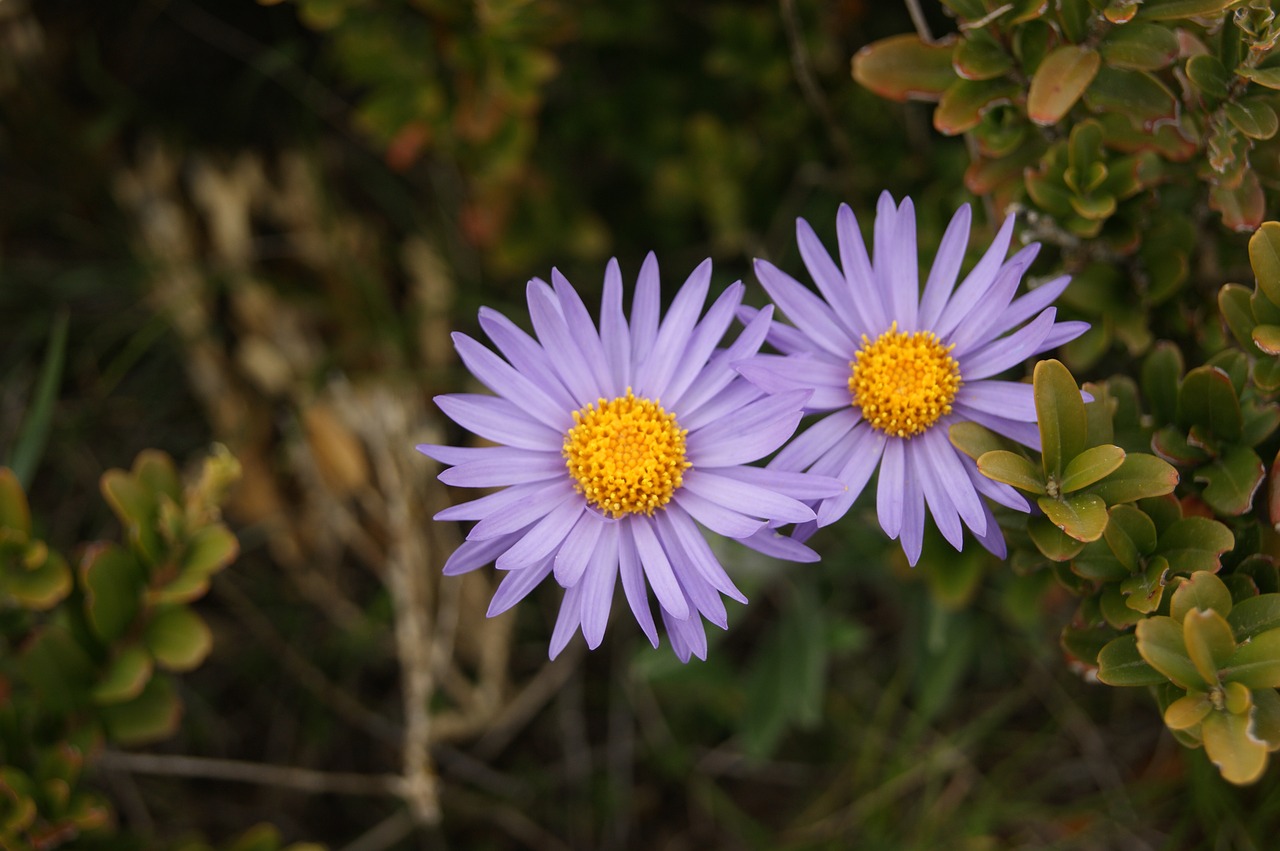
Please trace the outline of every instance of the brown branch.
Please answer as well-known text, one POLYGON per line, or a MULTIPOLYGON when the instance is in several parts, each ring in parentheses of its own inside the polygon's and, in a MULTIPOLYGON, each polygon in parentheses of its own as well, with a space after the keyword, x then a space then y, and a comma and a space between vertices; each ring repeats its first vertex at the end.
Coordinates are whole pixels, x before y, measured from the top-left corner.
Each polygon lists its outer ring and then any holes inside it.
POLYGON ((365 796, 402 796, 404 783, 400 777, 387 774, 376 775, 341 772, 327 772, 292 766, 193 756, 112 751, 102 753, 100 763, 108 769, 151 775, 236 782, 278 787, 311 793, 365 796))

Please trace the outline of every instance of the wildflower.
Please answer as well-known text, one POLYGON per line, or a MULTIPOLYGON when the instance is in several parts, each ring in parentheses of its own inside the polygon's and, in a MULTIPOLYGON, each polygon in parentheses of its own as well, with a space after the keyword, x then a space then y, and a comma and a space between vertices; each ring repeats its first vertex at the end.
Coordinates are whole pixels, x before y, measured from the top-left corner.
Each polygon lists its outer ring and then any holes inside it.
POLYGON ((706 260, 691 274, 660 323, 658 264, 651 253, 641 268, 629 322, 624 314, 621 276, 615 260, 606 269, 599 331, 571 284, 554 269, 551 286, 535 278, 526 288, 536 340, 493 309, 481 308, 479 323, 505 359, 463 333, 453 335, 457 351, 474 376, 498 395, 452 394, 435 398, 442 411, 461 426, 500 446, 468 448, 422 444, 419 451, 451 467, 438 476, 446 485, 503 489, 442 511, 435 519, 478 521, 444 567, 445 574, 460 574, 493 562, 505 574, 489 606, 490 617, 508 609, 550 575, 566 590, 549 647, 553 659, 579 628, 591 649, 602 641, 617 578, 639 626, 656 648, 658 637, 646 586, 652 590, 675 653, 685 662, 692 654, 704 659, 707 645, 702 618, 725 629, 728 617, 721 595, 746 603, 697 525, 795 560, 816 560, 816 554, 795 540, 772 542, 774 526, 816 520, 815 512, 802 501, 831 496, 843 488, 831 478, 745 466, 777 450, 795 431, 811 390, 794 389, 770 396, 739 376, 731 364, 757 353, 771 321, 771 310, 762 311, 725 350, 716 350, 742 301, 743 284, 730 285, 699 321, 709 288, 712 264, 706 260))
MULTIPOLYGON (((1070 281, 1062 276, 1016 299, 1014 293, 1040 247, 1031 243, 1005 261, 1013 232, 1014 216, 1008 216, 989 249, 959 286, 955 286, 969 236, 971 213, 965 204, 949 223, 921 295, 918 273, 914 210, 909 198, 898 207, 886 192, 879 200, 874 228, 874 264, 868 255, 852 210, 843 204, 836 219, 841 269, 835 264, 807 222, 797 220, 800 255, 823 298, 765 260, 756 260, 756 274, 773 301, 793 324, 773 323, 767 338, 783 355, 758 354, 738 366, 741 373, 767 392, 812 391, 806 411, 823 415, 770 461, 769 469, 812 472, 837 477, 848 490, 817 502, 816 522, 797 529, 800 538, 844 515, 879 467, 876 504, 880 525, 891 538, 899 538, 912 565, 920 556, 926 509, 946 539, 960 550, 964 523, 990 552, 1005 556, 1003 536, 980 494, 1008 507, 1028 511, 1028 504, 1014 489, 982 477, 972 460, 951 445, 947 431, 955 422, 972 421, 1029 447, 1040 447, 1031 385, 992 378, 1031 357, 1075 338, 1089 327, 1084 322, 1056 322, 1052 303, 1070 281)), ((747 306, 738 311, 744 321, 757 322, 760 314, 747 306)))

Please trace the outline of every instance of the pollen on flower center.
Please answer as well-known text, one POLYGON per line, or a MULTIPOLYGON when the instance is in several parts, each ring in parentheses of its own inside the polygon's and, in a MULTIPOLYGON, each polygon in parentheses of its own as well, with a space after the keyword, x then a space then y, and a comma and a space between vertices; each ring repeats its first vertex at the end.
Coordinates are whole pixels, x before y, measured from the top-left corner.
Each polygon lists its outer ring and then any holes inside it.
POLYGON ((951 412, 954 399, 962 383, 958 363, 950 355, 951 346, 944 346, 932 331, 920 331, 909 334, 897 331, 896 322, 873 342, 863 335, 863 344, 850 363, 851 373, 848 383, 853 402, 870 425, 891 436, 910 438, 925 432, 941 417, 951 412))
POLYGON ((686 460, 685 443, 686 430, 680 428, 674 415, 665 411, 657 401, 635 397, 629 388, 625 396, 606 401, 602 398, 573 413, 575 425, 566 433, 563 450, 569 472, 575 482, 575 487, 594 507, 615 518, 634 513, 652 514, 655 509, 665 506, 682 483, 683 472, 692 465, 686 460))

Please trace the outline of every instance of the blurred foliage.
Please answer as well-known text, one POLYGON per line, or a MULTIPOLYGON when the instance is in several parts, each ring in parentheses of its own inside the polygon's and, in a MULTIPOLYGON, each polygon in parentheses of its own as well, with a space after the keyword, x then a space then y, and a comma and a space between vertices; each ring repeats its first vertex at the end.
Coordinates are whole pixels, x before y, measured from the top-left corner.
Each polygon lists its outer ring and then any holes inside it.
POLYGON ((681 4, 422 0, 138 3, 0 3, 0 351, 0 453, 16 474, 0 475, 0 845, 272 849, 308 839, 356 848, 949 847, 1266 847, 1280 825, 1280 778, 1265 766, 1274 734, 1275 486, 1280 268, 1275 210, 1277 22, 1269 2, 927 2, 916 34, 906 5, 802 0, 681 4), (934 245, 957 203, 977 197, 989 223, 1019 210, 1023 239, 1050 243, 1031 275, 1074 274, 1062 306, 1096 327, 1062 352, 1062 363, 1035 370, 1048 452, 1036 456, 977 431, 952 437, 989 470, 1037 498, 1035 517, 998 514, 1012 548, 1007 566, 972 547, 958 554, 931 531, 916 572, 881 538, 869 503, 814 539, 824 563, 787 569, 728 543, 722 554, 750 599, 701 666, 681 666, 620 629, 598 653, 544 661, 556 600, 543 593, 503 619, 485 620, 488 577, 436 581, 457 533, 427 519, 451 499, 409 447, 446 429, 424 400, 461 382, 447 332, 474 324, 476 306, 514 304, 527 278, 557 264, 589 299, 604 256, 632 270, 652 248, 669 276, 712 255, 717 287, 747 274, 752 255, 794 262, 793 218, 827 223, 840 200, 864 212, 884 188, 915 199, 921 246, 934 245), (167 455, 191 458, 212 438, 226 445, 243 472, 226 495, 229 455, 184 487, 167 455), (221 573, 235 541, 212 509, 224 500, 244 553, 221 573))

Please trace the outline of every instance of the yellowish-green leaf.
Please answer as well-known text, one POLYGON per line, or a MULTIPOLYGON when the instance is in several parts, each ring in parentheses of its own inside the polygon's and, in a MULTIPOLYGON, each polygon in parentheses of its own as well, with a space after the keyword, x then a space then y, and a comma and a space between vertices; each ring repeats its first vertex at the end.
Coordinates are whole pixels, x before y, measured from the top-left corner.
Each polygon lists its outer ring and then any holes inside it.
POLYGON ((1177 685, 1185 689, 1209 690, 1211 683, 1201 676, 1188 654, 1183 633, 1183 625, 1169 617, 1155 616, 1139 622, 1135 629, 1138 651, 1149 664, 1177 685))
POLYGON ((1221 711, 1214 711, 1205 717, 1200 728, 1206 753, 1219 769, 1224 779, 1234 784, 1243 785, 1254 782, 1263 774, 1267 759, 1267 748, 1265 743, 1251 735, 1249 729, 1250 721, 1246 716, 1236 715, 1221 711))
POLYGON ((1147 663, 1138 652, 1136 638, 1132 633, 1118 637, 1106 644, 1098 654, 1098 679, 1104 683, 1114 686, 1142 686, 1157 685, 1167 682, 1167 677, 1147 663))
POLYGON ((1092 48, 1082 45, 1064 45, 1049 53, 1040 64, 1030 83, 1027 99, 1027 112, 1030 119, 1037 124, 1052 125, 1061 120, 1078 100, 1097 74, 1101 61, 1100 55, 1092 48))
POLYGON ((1193 691, 1171 703, 1164 712, 1164 723, 1172 730, 1188 730, 1200 724, 1213 708, 1205 692, 1193 691))
POLYGON ((1222 615, 1212 610, 1194 609, 1186 613, 1182 625, 1187 652, 1200 675, 1207 683, 1214 684, 1218 682, 1219 672, 1232 657, 1236 647, 1230 626, 1222 615))
POLYGON ((186 671, 195 668, 205 659, 212 647, 212 634, 205 622, 187 606, 174 606, 156 612, 146 629, 145 641, 148 648, 162 667, 175 671, 186 671))
MULTIPOLYGON (((1171 598, 1170 614, 1176 621, 1183 621, 1187 614, 1194 610, 1215 611, 1232 623, 1231 618, 1233 604, 1229 589, 1216 575, 1208 571, 1196 571, 1180 583, 1171 598)), ((1238 637, 1233 629, 1233 637, 1238 637)))
POLYGON ((1126 456, 1124 450, 1117 446, 1106 444, 1089 448, 1072 459, 1067 463, 1060 485, 1061 492, 1069 493, 1095 483, 1109 475, 1120 467, 1126 456))
POLYGON ((1049 497, 1040 497, 1037 503, 1050 521, 1070 537, 1086 543, 1101 538, 1108 521, 1106 505, 1102 499, 1094 494, 1076 493, 1058 501, 1049 497))
POLYGON ((101 705, 117 704, 135 698, 141 693, 152 674, 153 666, 151 655, 141 646, 134 644, 123 648, 118 652, 101 679, 91 692, 94 702, 101 705))
POLYGON ((954 38, 944 39, 934 44, 927 44, 913 33, 888 37, 863 47, 852 59, 852 74, 855 81, 882 97, 898 101, 910 99, 937 100, 958 78, 952 65, 954 38))
POLYGON ((1087 412, 1077 384, 1067 368, 1058 361, 1051 359, 1039 362, 1034 369, 1033 381, 1035 402, 1042 445, 1042 455, 1045 474, 1060 480, 1066 464, 1085 449, 1088 425, 1087 412))
POLYGON ((986 477, 1041 496, 1045 493, 1045 484, 1043 474, 1039 467, 1025 457, 1009 451, 999 449, 984 453, 978 460, 978 468, 986 477))
POLYGON ((1221 675, 1224 682, 1237 682, 1251 689, 1272 688, 1280 687, 1280 629, 1274 629, 1258 634, 1240 646, 1223 667, 1221 675))

